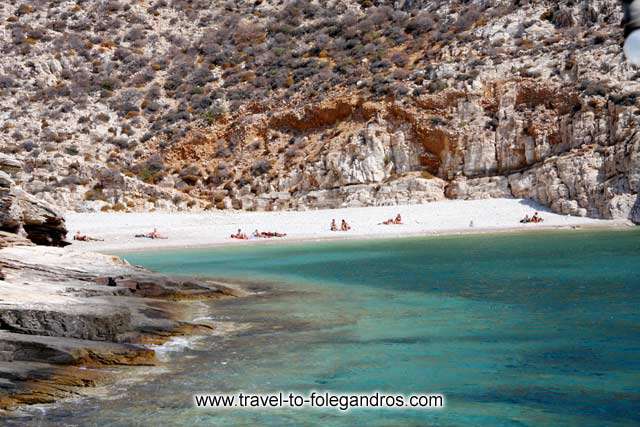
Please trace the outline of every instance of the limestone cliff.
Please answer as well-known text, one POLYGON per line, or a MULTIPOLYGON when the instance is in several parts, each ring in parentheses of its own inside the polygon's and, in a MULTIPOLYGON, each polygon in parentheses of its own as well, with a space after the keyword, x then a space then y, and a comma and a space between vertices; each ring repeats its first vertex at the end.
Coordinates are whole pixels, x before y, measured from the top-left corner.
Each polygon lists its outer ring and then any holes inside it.
POLYGON ((40 200, 77 210, 295 209, 425 202, 447 198, 528 197, 562 213, 607 218, 636 218, 639 181, 638 68, 625 62, 622 52, 621 6, 617 0, 541 1, 480 0, 416 1, 303 0, 277 1, 109 1, 99 2, 47 2, 0 5, 0 21, 7 38, 1 41, 4 60, 0 67, 0 148, 23 162, 22 187, 40 200))
POLYGON ((67 233, 64 219, 57 209, 49 204, 40 200, 21 189, 14 181, 13 177, 17 176, 22 170, 22 164, 9 156, 0 155, 0 231, 18 234, 24 234, 29 240, 38 245, 57 246, 66 246, 65 238, 67 233))
MULTIPOLYGON (((631 211, 638 198, 640 170, 640 140, 637 136, 635 109, 612 105, 590 105, 560 87, 536 85, 529 79, 517 79, 490 93, 454 92, 424 96, 414 101, 365 102, 361 99, 348 97, 270 116, 254 115, 232 124, 246 137, 244 150, 261 151, 260 156, 243 155, 251 159, 260 158, 260 166, 241 158, 229 167, 222 159, 210 176, 194 167, 192 194, 199 191, 198 184, 220 179, 220 187, 202 196, 213 198, 219 208, 258 209, 297 209, 427 202, 447 198, 474 199, 492 197, 531 198, 563 214, 608 218, 631 218, 631 211), (314 126, 310 117, 331 117, 338 109, 343 113, 314 126)), ((177 144, 165 153, 170 164, 189 165, 210 158, 204 147, 217 147, 217 138, 200 133, 177 144), (200 152, 189 151, 194 139, 199 139, 200 152)), ((208 159, 203 165, 215 163, 208 159)))
MULTIPOLYGON (((154 351, 145 344, 162 343, 174 335, 211 333, 212 323, 192 323, 181 318, 185 307, 166 301, 209 299, 243 295, 243 291, 231 289, 216 282, 167 277, 132 266, 117 257, 72 251, 68 249, 23 246, 19 241, 18 245, 0 249, 0 266, 3 270, 0 307, 0 410, 15 409, 21 405, 51 403, 62 398, 77 397, 84 387, 92 387, 113 379, 114 372, 96 368, 129 365, 153 365, 157 363, 154 351)), ((0 236, 1 244, 5 236, 0 236)))

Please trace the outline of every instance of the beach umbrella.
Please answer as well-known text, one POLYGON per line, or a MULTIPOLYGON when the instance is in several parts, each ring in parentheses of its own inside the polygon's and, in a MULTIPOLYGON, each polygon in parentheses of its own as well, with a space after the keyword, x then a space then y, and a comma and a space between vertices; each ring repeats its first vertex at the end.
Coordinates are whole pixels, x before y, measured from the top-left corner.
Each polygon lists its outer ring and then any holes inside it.
POLYGON ((624 52, 628 61, 636 65, 640 65, 640 0, 623 0, 624 14, 624 34, 625 38, 624 47, 624 52))

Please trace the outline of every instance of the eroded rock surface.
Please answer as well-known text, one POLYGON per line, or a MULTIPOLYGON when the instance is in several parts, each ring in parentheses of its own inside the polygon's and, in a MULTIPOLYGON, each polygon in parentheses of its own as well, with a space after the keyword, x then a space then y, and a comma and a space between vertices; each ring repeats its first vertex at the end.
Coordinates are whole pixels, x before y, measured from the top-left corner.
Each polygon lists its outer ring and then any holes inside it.
POLYGON ((99 378, 93 371, 71 369, 72 366, 98 367, 112 365, 148 365, 156 363, 154 352, 142 344, 162 342, 175 334, 192 333, 205 333, 213 329, 211 324, 193 324, 180 320, 179 314, 161 300, 186 300, 232 296, 238 293, 217 283, 162 276, 128 264, 116 257, 96 254, 73 252, 66 249, 29 246, 12 246, 8 237, 5 241, 6 248, 0 250, 0 265, 4 276, 0 284, 0 408, 13 408, 21 404, 49 402, 76 394, 74 387, 95 385, 99 378))
POLYGON ((341 113, 350 108, 348 116, 336 117, 329 132, 326 127, 329 116, 320 112, 337 110, 331 102, 309 106, 292 117, 325 116, 322 128, 303 127, 288 114, 276 115, 268 122, 251 121, 245 134, 291 135, 290 150, 300 150, 300 155, 275 156, 265 169, 270 173, 256 173, 243 179, 244 183, 240 189, 228 183, 220 187, 213 196, 220 208, 259 210, 326 208, 424 202, 441 199, 528 198, 548 206, 558 213, 612 219, 630 219, 640 183, 640 140, 637 133, 637 122, 633 109, 607 104, 586 104, 584 99, 560 87, 524 79, 495 86, 489 94, 453 92, 438 97, 425 95, 416 103, 403 102, 369 103, 355 97, 340 101, 341 113), (495 112, 487 105, 493 101, 495 112))
POLYGON ((22 163, 3 154, 0 158, 0 231, 23 234, 32 242, 39 245, 56 246, 64 246, 68 244, 65 240, 67 232, 64 219, 62 215, 57 208, 25 192, 14 180, 23 171, 22 163))
POLYGON ((638 195, 631 213, 631 219, 635 224, 640 225, 640 195, 638 195))
POLYGON ((120 334, 131 331, 131 315, 129 310, 89 303, 85 304, 68 305, 64 307, 57 305, 51 306, 44 304, 38 306, 16 307, 0 305, 0 329, 23 334, 74 338, 103 341, 117 341, 120 334))
MULTIPOLYGON (((0 42, 4 55, 0 70, 1 129, 0 136, 0 169, 17 175, 20 186, 40 200, 77 211, 123 211, 224 209, 269 210, 420 202, 439 198, 530 197, 562 213, 607 218, 629 218, 638 190, 638 93, 638 69, 623 58, 622 4, 613 0, 468 1, 464 0, 291 2, 271 0, 233 2, 208 2, 207 7, 185 6, 180 2, 141 0, 137 2, 58 2, 54 4, 3 4, 0 8, 0 25, 7 36, 0 42), (24 163, 22 172, 15 159, 24 163)), ((5 212, 13 205, 2 195, 5 212)), ((17 225, 3 214, 9 228, 17 225)))

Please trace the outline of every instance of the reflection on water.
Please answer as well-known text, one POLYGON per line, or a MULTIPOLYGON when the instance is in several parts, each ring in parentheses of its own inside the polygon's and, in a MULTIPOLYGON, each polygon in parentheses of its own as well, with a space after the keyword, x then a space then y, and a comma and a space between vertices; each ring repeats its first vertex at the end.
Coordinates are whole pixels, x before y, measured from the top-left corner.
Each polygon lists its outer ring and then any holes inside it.
POLYGON ((91 399, 49 410, 45 422, 99 425, 157 424, 162 425, 371 425, 376 426, 463 425, 638 425, 640 421, 640 233, 635 232, 579 232, 324 243, 165 252, 129 255, 128 260, 160 271, 272 283, 270 294, 209 303, 210 316, 231 326, 229 334, 198 340, 168 362, 169 372, 129 387, 126 395, 112 400, 91 399), (441 412, 361 410, 345 413, 313 410, 251 411, 205 411, 192 408, 191 397, 194 393, 219 393, 240 391, 255 392, 327 390, 347 392, 445 393, 448 407, 441 412))

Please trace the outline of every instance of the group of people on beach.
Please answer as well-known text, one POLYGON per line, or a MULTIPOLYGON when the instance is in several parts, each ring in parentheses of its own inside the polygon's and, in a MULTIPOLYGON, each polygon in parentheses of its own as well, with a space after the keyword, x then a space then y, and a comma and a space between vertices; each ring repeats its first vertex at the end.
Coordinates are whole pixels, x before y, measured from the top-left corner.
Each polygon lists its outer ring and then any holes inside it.
MULTIPOLYGON (((280 238, 288 236, 286 233, 272 232, 261 232, 256 229, 251 237, 256 238, 280 238)), ((231 235, 230 238, 240 240, 249 240, 249 236, 240 229, 238 229, 236 233, 231 235)))
POLYGON ((330 230, 334 232, 339 231, 343 231, 345 232, 351 230, 351 226, 347 223, 345 219, 342 219, 340 229, 338 229, 335 218, 334 220, 333 218, 330 226, 330 230))
MULTIPOLYGON (((251 236, 254 238, 282 238, 287 236, 287 234, 278 232, 260 231, 256 229, 251 236)), ((332 219, 330 226, 330 230, 333 232, 341 231, 346 232, 351 230, 350 224, 343 218, 339 228, 335 219, 332 219)), ((155 228, 150 233, 137 234, 133 237, 139 238, 160 239, 168 239, 168 237, 163 235, 155 228)), ((80 231, 77 231, 72 240, 85 242, 94 241, 103 241, 103 239, 94 238, 80 233, 80 231)), ((399 225, 403 224, 401 215, 398 213, 395 218, 391 218, 380 223, 382 225, 399 225)), ((230 235, 230 239, 244 240, 248 240, 251 238, 239 228, 236 233, 230 235)), ((536 212, 533 219, 526 217, 527 221, 525 222, 543 222, 536 212)))
MULTIPOLYGON (((87 242, 98 241, 103 243, 104 239, 92 237, 88 235, 84 234, 77 230, 73 237, 74 241, 87 242)), ((158 232, 157 228, 154 228, 151 232, 147 233, 143 233, 134 235, 135 238, 164 239, 168 239, 169 238, 163 235, 158 232)))
POLYGON ((243 230, 239 229, 238 229, 236 233, 230 235, 230 238, 234 239, 243 240, 249 240, 249 239, 248 235, 241 231, 243 230))
POLYGON ((527 213, 524 218, 520 220, 520 223, 526 224, 529 223, 542 223, 544 220, 539 214, 538 212, 535 212, 533 216, 531 218, 527 213))
MULTIPOLYGON (((73 237, 73 241, 87 242, 98 241, 103 243, 104 239, 92 237, 88 235, 84 234, 77 230, 73 237)), ((135 238, 164 239, 168 239, 168 237, 161 235, 155 227, 151 232, 147 233, 143 233, 134 235, 135 238)))

